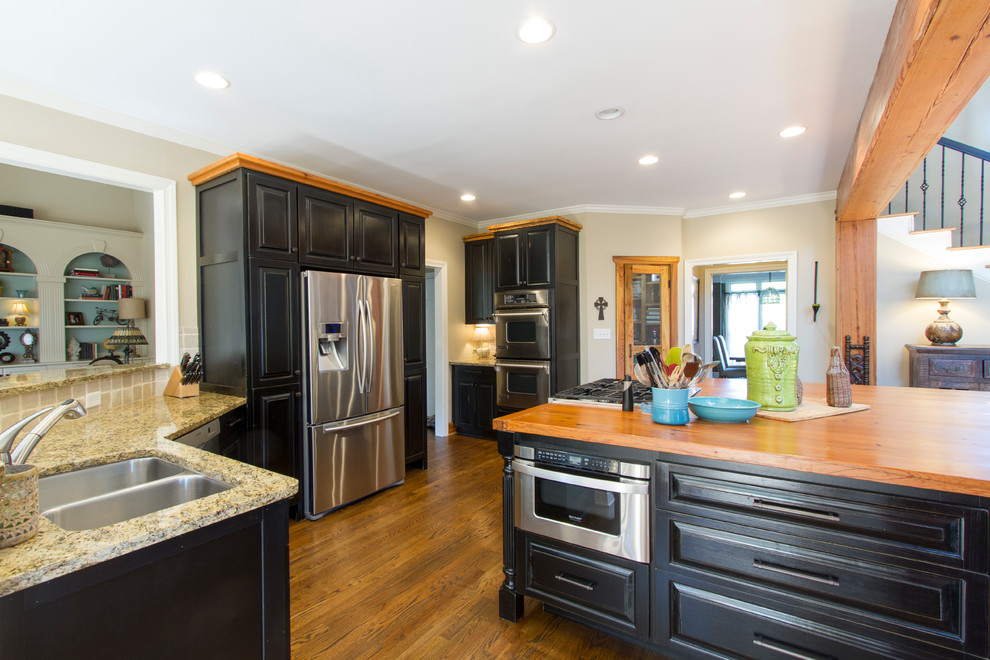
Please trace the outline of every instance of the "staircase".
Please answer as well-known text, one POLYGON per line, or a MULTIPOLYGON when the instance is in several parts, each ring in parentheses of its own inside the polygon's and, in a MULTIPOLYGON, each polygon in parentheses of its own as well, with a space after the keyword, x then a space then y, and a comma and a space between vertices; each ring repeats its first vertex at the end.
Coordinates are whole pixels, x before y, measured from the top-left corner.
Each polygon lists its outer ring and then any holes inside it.
POLYGON ((990 283, 990 211, 985 202, 985 190, 990 168, 990 153, 943 137, 905 185, 904 190, 889 203, 887 215, 880 218, 877 231, 927 255, 947 268, 971 269, 976 277, 990 283))

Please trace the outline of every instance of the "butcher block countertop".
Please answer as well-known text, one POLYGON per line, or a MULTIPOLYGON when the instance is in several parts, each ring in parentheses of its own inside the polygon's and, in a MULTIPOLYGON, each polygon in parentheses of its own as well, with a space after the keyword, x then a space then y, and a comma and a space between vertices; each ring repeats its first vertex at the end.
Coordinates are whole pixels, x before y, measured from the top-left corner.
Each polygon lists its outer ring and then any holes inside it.
POLYGON ((64 531, 42 516, 37 536, 12 547, 0 550, 0 597, 5 595, 151 545, 290 497, 297 491, 297 480, 175 442, 171 440, 243 405, 244 398, 203 393, 191 398, 152 397, 73 420, 61 420, 40 442, 28 462, 37 466, 41 477, 86 467, 139 457, 157 456, 233 486, 230 490, 101 528, 82 531, 64 531))
MULTIPOLYGON (((686 426, 666 426, 654 423, 649 415, 612 408, 566 404, 546 404, 495 419, 496 430, 541 435, 639 449, 720 460, 927 489, 990 497, 990 392, 942 390, 917 388, 853 386, 853 401, 870 405, 868 410, 790 423, 756 417, 745 423, 727 424, 700 420, 693 416, 686 426)), ((746 379, 706 381, 699 396, 746 397, 746 379)), ((804 383, 804 399, 825 402, 825 384, 804 383)))

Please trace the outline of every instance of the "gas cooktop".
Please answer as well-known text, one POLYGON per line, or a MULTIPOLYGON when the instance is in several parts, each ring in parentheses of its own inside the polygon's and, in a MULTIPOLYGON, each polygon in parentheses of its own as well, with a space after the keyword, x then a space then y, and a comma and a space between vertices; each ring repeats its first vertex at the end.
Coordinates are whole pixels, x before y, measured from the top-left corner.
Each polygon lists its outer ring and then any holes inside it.
MULTIPOLYGON (((558 392, 549 398, 549 402, 563 403, 610 404, 621 406, 623 386, 623 380, 604 378, 558 392)), ((634 403, 651 402, 652 393, 651 388, 643 385, 637 381, 632 381, 634 403)))

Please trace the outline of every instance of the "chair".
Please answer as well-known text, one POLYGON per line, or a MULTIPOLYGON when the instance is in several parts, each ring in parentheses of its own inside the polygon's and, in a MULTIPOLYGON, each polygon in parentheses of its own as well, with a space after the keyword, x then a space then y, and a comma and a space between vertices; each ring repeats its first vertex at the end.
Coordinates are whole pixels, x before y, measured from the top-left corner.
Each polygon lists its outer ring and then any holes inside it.
POLYGON ((719 377, 724 378, 746 378, 746 373, 745 362, 740 363, 729 358, 727 348, 723 335, 715 335, 713 339, 715 354, 715 358, 719 363, 719 377))

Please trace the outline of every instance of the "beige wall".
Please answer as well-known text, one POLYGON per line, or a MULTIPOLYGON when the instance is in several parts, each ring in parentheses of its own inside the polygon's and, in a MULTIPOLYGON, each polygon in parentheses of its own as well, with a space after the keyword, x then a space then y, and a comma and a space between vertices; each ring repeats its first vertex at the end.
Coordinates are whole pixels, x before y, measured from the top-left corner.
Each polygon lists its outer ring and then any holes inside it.
POLYGON ((16 144, 174 180, 177 184, 179 317, 180 327, 197 325, 196 296, 196 251, 194 190, 186 178, 188 174, 218 159, 218 154, 202 151, 5 96, 0 96, 0 141, 16 144))
MULTIPOLYGON (((882 234, 878 236, 877 263, 878 278, 877 287, 877 340, 874 351, 876 359, 878 385, 909 386, 909 360, 905 344, 930 344, 923 334, 927 325, 938 317, 938 301, 925 299, 915 300, 914 295, 920 272, 924 270, 940 270, 948 267, 928 256, 882 234)), ((960 345, 990 345, 990 316, 987 302, 990 298, 990 283, 976 278, 976 298, 950 301, 950 317, 962 326, 964 333, 960 345)))
POLYGON ((445 262, 447 267, 448 341, 448 356, 450 361, 476 360, 477 356, 471 350, 477 346, 469 341, 474 328, 465 324, 465 307, 464 244, 461 236, 477 233, 476 229, 465 225, 431 217, 426 220, 426 259, 445 262))
MULTIPOLYGON (((684 261, 703 260, 719 264, 734 256, 764 254, 797 251, 797 342, 801 348, 799 363, 799 377, 808 382, 823 382, 828 363, 829 349, 834 343, 834 200, 796 205, 688 219, 683 222, 684 261), (816 323, 812 321, 814 270, 815 260, 819 261, 818 300, 821 307, 816 323)), ((680 315, 683 330, 684 311, 682 295, 680 315)))
POLYGON ((618 214, 610 213, 580 213, 566 216, 584 226, 579 237, 580 255, 580 295, 579 308, 581 315, 581 381, 586 382, 607 377, 616 377, 615 361, 616 333, 615 265, 612 256, 679 256, 682 251, 682 219, 678 216, 618 214), (598 311, 593 304, 601 295, 610 305, 605 311, 605 321, 598 321, 598 311), (610 329, 611 339, 592 339, 594 328, 610 329))

